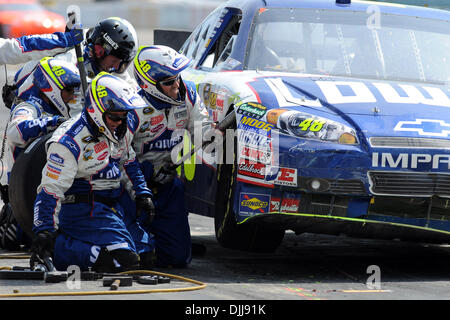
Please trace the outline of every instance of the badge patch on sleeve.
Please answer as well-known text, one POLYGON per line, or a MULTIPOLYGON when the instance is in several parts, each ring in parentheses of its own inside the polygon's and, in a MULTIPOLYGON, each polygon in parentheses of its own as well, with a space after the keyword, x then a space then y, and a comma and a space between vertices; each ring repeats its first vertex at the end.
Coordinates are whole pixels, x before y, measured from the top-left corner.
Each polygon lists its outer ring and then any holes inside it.
POLYGON ((55 180, 58 180, 61 172, 61 169, 52 165, 48 164, 47 165, 46 170, 47 168, 46 176, 47 176, 55 180))
POLYGON ((64 163, 64 159, 56 153, 52 153, 51 155, 50 153, 49 160, 57 164, 62 166, 64 163))

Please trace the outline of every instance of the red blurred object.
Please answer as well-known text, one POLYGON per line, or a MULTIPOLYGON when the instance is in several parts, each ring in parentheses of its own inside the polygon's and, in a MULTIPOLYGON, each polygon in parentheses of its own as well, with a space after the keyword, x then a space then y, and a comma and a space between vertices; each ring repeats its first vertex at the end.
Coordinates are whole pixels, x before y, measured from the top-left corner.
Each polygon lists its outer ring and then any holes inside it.
POLYGON ((64 31, 66 22, 64 17, 59 14, 49 11, 36 0, 0 0, 0 37, 7 38, 14 38, 26 35, 52 33, 58 31, 64 31))

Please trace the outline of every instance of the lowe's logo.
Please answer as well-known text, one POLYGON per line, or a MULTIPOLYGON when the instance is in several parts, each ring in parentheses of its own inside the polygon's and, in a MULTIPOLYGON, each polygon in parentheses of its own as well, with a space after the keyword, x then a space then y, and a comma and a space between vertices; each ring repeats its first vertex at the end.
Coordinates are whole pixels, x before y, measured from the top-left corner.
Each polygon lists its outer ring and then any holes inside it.
POLYGON ((396 156, 390 153, 379 153, 375 152, 372 156, 372 167, 393 168, 401 168, 406 169, 408 168, 413 169, 418 168, 419 165, 426 165, 431 166, 432 169, 439 169, 443 164, 450 170, 450 154, 437 154, 433 155, 427 154, 413 154, 401 153, 396 156))
POLYGON ((116 51, 119 47, 119 46, 109 35, 105 33, 103 36, 103 37, 116 51))
POLYGON ((450 133, 450 123, 446 123, 445 121, 441 120, 419 119, 414 120, 416 121, 402 121, 398 122, 393 131, 404 131, 417 132, 420 136, 428 135, 426 136, 445 137, 449 137, 450 133))

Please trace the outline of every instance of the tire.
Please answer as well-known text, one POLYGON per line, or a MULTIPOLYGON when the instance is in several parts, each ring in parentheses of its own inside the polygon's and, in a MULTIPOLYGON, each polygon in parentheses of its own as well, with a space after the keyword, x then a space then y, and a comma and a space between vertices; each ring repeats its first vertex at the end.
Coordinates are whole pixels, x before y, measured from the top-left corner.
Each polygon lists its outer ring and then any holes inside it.
POLYGON ((21 153, 16 160, 12 168, 9 179, 9 198, 12 211, 17 222, 22 229, 29 237, 33 238, 32 226, 33 228, 33 211, 37 188, 41 182, 42 170, 46 162, 45 142, 51 137, 51 133, 38 138, 21 153))
POLYGON ((218 166, 218 184, 215 209, 215 218, 214 216, 216 238, 221 246, 236 250, 265 253, 269 253, 275 251, 282 241, 284 236, 285 230, 276 228, 261 224, 256 221, 250 221, 243 224, 237 224, 235 218, 235 213, 233 209, 233 201, 235 193, 236 177, 236 164, 222 164, 218 166))

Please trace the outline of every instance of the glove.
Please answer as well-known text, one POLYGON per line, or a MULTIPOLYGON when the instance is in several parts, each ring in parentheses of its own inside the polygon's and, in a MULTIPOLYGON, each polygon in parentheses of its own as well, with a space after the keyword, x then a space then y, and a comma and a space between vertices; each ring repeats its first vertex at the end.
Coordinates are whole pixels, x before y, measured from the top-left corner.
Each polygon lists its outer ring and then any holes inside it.
POLYGON ((37 233, 33 241, 31 250, 35 253, 42 259, 46 258, 47 257, 51 257, 53 254, 54 243, 55 239, 55 235, 53 232, 47 231, 42 231, 38 233, 37 233))
POLYGON ((5 105, 8 109, 11 109, 12 106, 16 97, 15 91, 17 88, 15 84, 11 85, 5 84, 2 89, 2 95, 3 101, 5 105))
POLYGON ((136 217, 139 218, 141 214, 142 211, 146 211, 148 215, 148 217, 145 222, 146 225, 150 225, 153 220, 155 216, 155 208, 153 202, 149 196, 137 196, 135 200, 136 202, 136 217))
POLYGON ((47 123, 47 131, 51 131, 54 130, 58 127, 64 122, 67 120, 67 119, 61 116, 52 116, 47 123))
POLYGON ((69 45, 70 46, 74 46, 79 44, 84 40, 83 31, 82 29, 73 29, 69 31, 68 31, 65 33, 67 41, 68 41, 69 45))
POLYGON ((176 169, 172 169, 167 166, 162 166, 154 173, 153 178, 152 177, 153 182, 160 184, 165 184, 170 182, 174 179, 177 174, 176 169))

